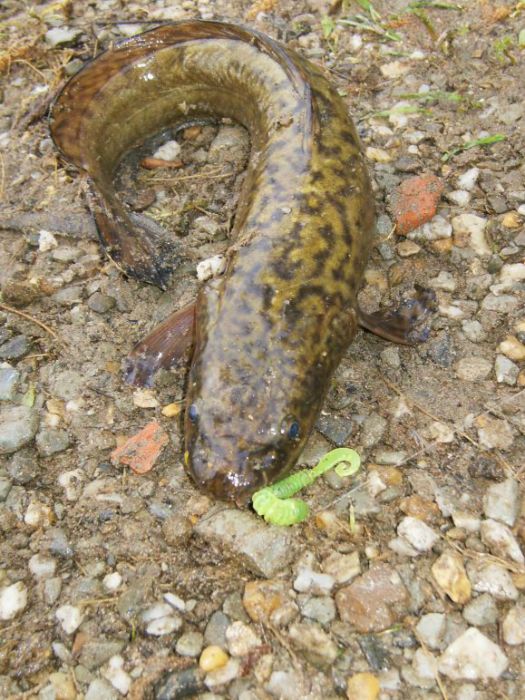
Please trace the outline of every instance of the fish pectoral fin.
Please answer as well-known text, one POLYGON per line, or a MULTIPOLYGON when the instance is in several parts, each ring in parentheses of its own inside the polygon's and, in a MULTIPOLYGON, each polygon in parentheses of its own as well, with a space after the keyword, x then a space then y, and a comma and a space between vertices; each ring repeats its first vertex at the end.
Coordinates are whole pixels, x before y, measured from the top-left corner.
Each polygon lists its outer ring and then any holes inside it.
POLYGON ((99 188, 90 180, 87 199, 96 223, 100 239, 107 254, 125 274, 139 280, 165 289, 171 275, 178 264, 180 258, 177 244, 169 238, 168 233, 153 220, 146 216, 128 212, 119 200, 111 193, 105 193, 103 188, 99 188))
POLYGON ((176 363, 193 343, 194 329, 195 303, 191 303, 167 317, 167 319, 157 326, 146 337, 140 340, 125 360, 124 379, 127 383, 136 386, 152 386, 155 373, 161 368, 168 369, 176 363))
POLYGON ((415 284, 415 297, 402 302, 398 308, 394 309, 390 308, 372 313, 366 313, 359 309, 359 323, 361 327, 387 340, 400 344, 410 345, 420 343, 428 339, 430 329, 426 324, 430 316, 436 309, 436 296, 434 291, 415 284))

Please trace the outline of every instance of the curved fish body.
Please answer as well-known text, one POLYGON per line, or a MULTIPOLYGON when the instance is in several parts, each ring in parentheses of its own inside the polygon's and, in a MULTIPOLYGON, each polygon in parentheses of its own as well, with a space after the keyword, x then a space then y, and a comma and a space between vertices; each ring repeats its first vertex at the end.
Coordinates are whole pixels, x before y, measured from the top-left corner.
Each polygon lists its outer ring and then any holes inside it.
POLYGON ((236 216, 225 274, 202 289, 196 304, 194 350, 187 391, 185 467, 201 489, 219 498, 245 503, 256 490, 284 475, 297 460, 319 413, 333 373, 357 331, 356 296, 368 256, 375 220, 373 197, 357 134, 341 98, 318 68, 262 34, 230 24, 192 21, 160 27, 116 46, 94 60, 67 84, 54 106, 51 121, 53 138, 64 155, 90 176, 94 195, 93 209, 106 244, 129 272, 149 281, 162 282, 166 263, 144 228, 137 226, 116 197, 112 181, 120 161, 131 148, 168 126, 201 117, 231 117, 249 129, 252 153, 236 216))

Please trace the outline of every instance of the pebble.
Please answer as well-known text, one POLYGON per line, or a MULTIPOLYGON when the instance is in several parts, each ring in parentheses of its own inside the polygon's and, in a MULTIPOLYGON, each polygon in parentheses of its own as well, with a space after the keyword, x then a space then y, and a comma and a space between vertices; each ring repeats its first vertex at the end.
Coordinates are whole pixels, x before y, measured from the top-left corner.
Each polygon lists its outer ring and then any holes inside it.
POLYGON ((189 657, 198 657, 202 650, 204 639, 203 634, 197 631, 191 631, 185 633, 178 639, 175 650, 180 656, 189 657))
POLYGON ((460 247, 464 247, 469 246, 477 255, 481 256, 490 255, 492 251, 485 237, 485 230, 488 222, 485 218, 469 213, 463 213, 451 219, 452 227, 456 244, 460 247))
MULTIPOLYGON (((521 361, 525 360, 525 344, 520 342, 515 336, 507 336, 505 340, 501 342, 497 349, 510 360, 521 361)), ((1 369, 0 371, 0 388, 1 386, 1 369)), ((0 390, 0 398, 1 396, 1 388, 0 390)))
POLYGON ((479 680, 498 679, 508 667, 508 660, 500 647, 472 626, 450 644, 440 658, 438 667, 440 673, 454 680, 479 680))
POLYGON ((455 432, 453 428, 442 422, 435 421, 429 425, 426 431, 426 436, 429 439, 441 444, 447 444, 453 442, 455 438, 455 432))
POLYGON ((510 448, 514 441, 514 434, 513 430, 507 421, 500 419, 491 417, 485 414, 481 414, 476 418, 475 423, 478 430, 478 439, 481 445, 488 449, 497 449, 506 450, 510 448))
POLYGON ((436 289, 440 289, 444 291, 451 292, 455 291, 457 284, 454 276, 447 271, 443 270, 439 272, 437 277, 430 279, 428 283, 430 287, 436 289))
POLYGON ((0 502, 4 502, 7 498, 12 487, 12 482, 9 478, 5 477, 0 477, 0 502))
POLYGON ((505 294, 497 295, 490 293, 481 301, 481 307, 483 310, 494 311, 500 313, 509 313, 515 310, 518 306, 520 302, 518 298, 514 296, 505 294))
POLYGON ((226 270, 226 258, 222 255, 215 255, 198 263, 196 268, 197 278, 199 281, 203 282, 220 275, 226 270))
MULTIPOLYGON (((53 47, 61 45, 73 43, 82 33, 82 30, 77 28, 70 28, 65 26, 63 27, 54 27, 48 30, 44 36, 46 43, 53 47)), ((42 234, 43 230, 39 233, 42 234)))
POLYGON ((471 584, 466 573, 462 558, 459 553, 451 551, 445 551, 435 562, 432 566, 432 573, 436 581, 442 590, 456 603, 463 605, 471 598, 471 584))
POLYGON ((288 635, 294 647, 301 652, 309 663, 321 668, 330 666, 336 660, 338 653, 338 648, 336 644, 330 637, 320 626, 314 623, 293 623, 288 630, 288 635))
POLYGON ((59 577, 55 577, 44 580, 44 598, 46 603, 51 607, 57 601, 60 595, 62 587, 62 579, 59 577))
POLYGON ((0 454, 9 454, 15 452, 33 439, 38 429, 39 423, 39 418, 36 410, 27 406, 0 407, 0 454))
MULTIPOLYGON (((53 691, 54 695, 52 696, 52 700, 74 700, 78 697, 75 686, 70 674, 61 672, 54 672, 49 675, 49 681, 53 691)), ((41 696, 39 694, 39 700, 41 696)))
POLYGON ((399 348, 393 346, 389 346, 382 351, 380 356, 382 363, 394 369, 399 369, 401 365, 401 360, 399 352, 399 348))
POLYGON ((492 485, 488 488, 483 500, 484 514, 489 518, 501 521, 510 527, 513 527, 519 514, 520 502, 520 497, 518 483, 513 479, 509 478, 502 482, 492 485))
POLYGON ((499 277, 501 283, 507 284, 511 285, 512 283, 525 281, 525 263, 509 263, 503 265, 500 271, 499 277))
POLYGON ((102 314, 107 312, 115 306, 116 302, 115 298, 100 292, 96 292, 90 296, 87 302, 88 307, 94 312, 102 314))
POLYGON ((518 366, 504 355, 497 355, 496 358, 494 367, 495 369, 496 379, 499 384, 503 383, 511 386, 515 385, 520 371, 518 366))
POLYGON ((226 630, 226 639, 229 653, 234 657, 241 656, 245 656, 262 644, 261 638, 256 634, 250 626, 240 621, 234 621, 226 630))
POLYGON ((66 430, 54 428, 43 428, 38 433, 36 437, 36 443, 38 451, 42 456, 47 457, 64 451, 69 447, 71 443, 69 435, 66 430))
POLYGON ((122 695, 127 695, 132 685, 132 678, 124 669, 124 659, 119 655, 114 655, 109 659, 108 666, 102 673, 105 679, 109 681, 113 687, 122 695))
POLYGON ((423 552, 430 551, 439 539, 439 535, 431 528, 427 524, 415 517, 407 516, 399 524, 397 530, 398 535, 405 540, 418 552, 423 552))
POLYGON ((450 238, 452 235, 452 225, 442 216, 437 214, 427 223, 411 231, 407 235, 408 239, 420 242, 430 242, 450 238))
POLYGON ((22 358, 23 356, 27 354, 30 348, 30 344, 25 335, 17 335, 12 338, 0 346, 0 360, 14 360, 22 358))
POLYGON ((106 591, 113 592, 118 589, 121 585, 123 580, 121 574, 116 571, 105 575, 102 582, 106 591))
POLYGON ((361 568, 358 550, 348 554, 344 554, 337 552, 333 552, 326 557, 322 563, 323 571, 331 576, 337 585, 347 583, 353 579, 361 573, 361 568))
POLYGON ((177 141, 173 140, 169 140, 163 144, 153 153, 152 157, 158 159, 169 161, 173 161, 177 159, 181 152, 181 146, 177 141))
POLYGON ((294 589, 299 592, 307 592, 319 594, 329 594, 335 583, 334 579, 330 574, 316 572, 311 569, 303 566, 299 571, 293 585, 294 589))
POLYGON ((187 606, 184 600, 177 595, 172 592, 167 592, 169 593, 164 594, 164 600, 173 608, 182 612, 186 610, 187 606))
POLYGON ((465 381, 471 381, 473 382, 485 379, 489 376, 492 370, 492 365, 490 361, 482 357, 471 356, 471 357, 460 359, 456 365, 456 373, 459 378, 465 381))
POLYGON ((480 518, 473 514, 462 510, 454 510, 452 513, 452 518, 455 526, 469 532, 479 532, 481 522, 480 518))
POLYGON ((216 548, 223 554, 229 554, 240 558, 253 573, 269 578, 288 565, 294 556, 294 551, 290 532, 276 526, 269 526, 260 519, 250 513, 220 506, 216 506, 207 513, 205 518, 201 519, 195 527, 194 533, 216 548))
POLYGON ((216 136, 211 143, 208 153, 208 162, 221 164, 231 162, 240 162, 248 153, 249 148, 247 134, 238 126, 229 126, 225 125, 220 127, 216 136))
POLYGON ((422 616, 416 626, 416 632, 423 643, 430 649, 440 649, 444 648, 447 628, 446 617, 443 613, 429 613, 422 616))
POLYGON ((34 554, 29 561, 28 568, 35 578, 42 579, 53 577, 56 571, 57 563, 55 559, 39 554, 34 554))
POLYGON ((510 609, 504 619, 501 628, 504 641, 510 645, 520 645, 525 643, 525 607, 522 605, 517 605, 510 609))
POLYGON ((83 618, 83 614, 81 608, 76 606, 65 604, 57 609, 55 615, 65 633, 67 634, 71 634, 76 631, 82 622, 83 618))
MULTIPOLYGON (((240 659, 234 658, 230 658, 224 666, 208 673, 207 674, 204 681, 206 686, 211 689, 219 686, 223 686, 238 677, 241 673, 241 663, 240 659)), ((210 700, 218 700, 223 696, 214 696, 214 694, 210 700)), ((206 700, 206 696, 204 695, 199 696, 202 700, 206 700)))
POLYGON ((373 564, 367 572, 353 581, 350 585, 342 588, 337 592, 335 597, 337 609, 342 620, 351 623, 361 632, 379 632, 391 626, 405 612, 408 599, 408 593, 399 575, 395 569, 385 564, 373 564))
POLYGON ((206 626, 204 634, 204 640, 207 645, 213 646, 226 647, 226 630, 230 623, 230 618, 221 611, 215 611, 211 616, 206 626))
POLYGON ((471 196, 468 191, 463 189, 455 190, 450 192, 445 195, 448 200, 452 203, 458 205, 456 206, 464 207, 468 205, 470 201, 471 196))
POLYGON ((492 596, 487 593, 483 593, 469 602, 464 608, 462 614, 464 618, 470 625, 478 627, 495 623, 498 618, 498 608, 492 596))
POLYGON ((0 401, 12 401, 16 393, 20 379, 20 372, 6 363, 0 364, 0 401))
POLYGON ((376 676, 368 672, 362 672, 352 675, 347 681, 346 694, 347 700, 377 700, 381 689, 379 680, 376 676))
POLYGON ((40 252, 47 252, 58 246, 58 243, 55 236, 50 232, 42 228, 38 233, 38 246, 40 252))
POLYGON ((110 659, 121 652, 126 644, 123 640, 113 639, 105 639, 100 637, 88 638, 84 642, 82 646, 78 657, 79 663, 91 671, 98 669, 110 659))
POLYGON ((474 188, 478 179, 480 172, 477 167, 473 167, 458 177, 457 182, 460 188, 471 192, 474 188))
POLYGON ((334 601, 331 597, 325 596, 320 597, 313 597, 306 600, 300 605, 301 612, 304 617, 311 619, 322 625, 326 625, 335 619, 336 615, 336 610, 334 601))
POLYGON ((288 584, 284 581, 276 580, 250 581, 246 583, 243 598, 243 605, 250 618, 255 622, 270 623, 278 627, 289 623, 298 614, 298 607, 291 595, 288 584))
POLYGON ((417 254, 421 251, 421 247, 413 241, 407 239, 403 241, 397 245, 396 249, 400 257, 404 258, 412 256, 417 254))
POLYGON ((518 591, 515 586, 511 576, 507 570, 501 566, 495 563, 486 563, 474 560, 467 565, 467 572, 472 585, 473 590, 479 593, 487 593, 499 600, 508 600, 515 601, 518 597, 518 591))
POLYGON ((26 586, 20 581, 8 586, 0 589, 0 620, 11 620, 21 613, 26 608, 28 600, 28 591, 26 586))
POLYGON ((462 323, 462 330, 467 339, 472 342, 477 343, 481 342, 486 339, 486 333, 483 328, 480 322, 476 320, 463 320, 462 323))
POLYGON ((204 648, 199 659, 199 667, 206 673, 222 668, 228 663, 229 657, 227 653, 219 646, 212 645, 204 648))
POLYGON ((308 696, 300 674, 294 670, 280 671, 273 671, 265 688, 269 692, 271 696, 277 700, 303 700, 308 696))
POLYGON ((93 679, 90 683, 83 700, 118 700, 119 696, 113 687, 104 679, 93 679))
POLYGON ((175 614, 172 607, 166 603, 156 603, 145 610, 142 615, 142 620, 146 626, 146 633, 152 636, 164 636, 180 629, 183 623, 182 619, 179 615, 175 614))
POLYGON ((159 406, 159 402, 155 394, 154 390, 145 388, 137 388, 133 393, 133 402, 134 406, 141 408, 155 408, 159 406))
POLYGON ((525 558, 523 554, 516 538, 508 526, 498 521, 491 519, 487 519, 480 524, 481 540, 495 556, 506 558, 521 564, 525 564, 525 558))

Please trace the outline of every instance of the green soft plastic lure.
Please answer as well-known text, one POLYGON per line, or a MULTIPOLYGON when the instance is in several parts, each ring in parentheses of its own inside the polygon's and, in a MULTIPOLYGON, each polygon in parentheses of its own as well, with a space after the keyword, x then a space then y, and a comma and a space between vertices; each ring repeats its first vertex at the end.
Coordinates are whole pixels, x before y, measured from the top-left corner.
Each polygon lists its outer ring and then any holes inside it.
POLYGON ((359 470, 361 462, 360 456, 355 450, 346 448, 338 448, 327 453, 314 468, 302 470, 272 485, 257 491, 252 498, 253 509, 270 524, 282 526, 290 526, 301 522, 309 517, 309 507, 304 501, 291 497, 300 490, 314 483, 317 478, 334 467, 337 474, 342 477, 351 476, 359 470))

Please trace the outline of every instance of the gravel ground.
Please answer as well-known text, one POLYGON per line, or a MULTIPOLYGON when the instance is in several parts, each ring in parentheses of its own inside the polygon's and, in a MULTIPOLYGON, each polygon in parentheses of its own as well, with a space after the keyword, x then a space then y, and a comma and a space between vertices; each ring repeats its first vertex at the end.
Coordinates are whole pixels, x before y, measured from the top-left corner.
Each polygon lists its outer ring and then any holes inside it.
MULTIPOLYGON (((525 3, 521 2, 375 2, 277 1, 56 2, 44 5, 5 0, 0 9, 1 51, 0 142, 0 697, 44 700, 196 697, 207 700, 320 699, 522 699, 525 680, 525 511, 523 491, 525 440, 525 107, 523 101, 525 3), (415 280, 436 290, 439 304, 428 342, 415 348, 397 347, 360 332, 339 368, 319 422, 301 461, 312 466, 334 444, 355 447, 363 456, 363 469, 354 480, 327 474, 306 493, 314 514, 306 523, 286 530, 267 526, 251 513, 215 504, 195 490, 182 470, 180 413, 186 367, 161 373, 151 391, 135 391, 121 382, 121 362, 134 343, 167 314, 191 300, 198 289, 197 264, 225 251, 249 149, 247 134, 233 123, 204 126, 177 134, 183 169, 142 170, 136 182, 124 164, 119 185, 132 210, 144 212, 175 233, 186 255, 167 293, 124 278, 99 249, 78 174, 58 159, 45 119, 49 101, 64 78, 100 49, 157 22, 191 17, 230 18, 252 24, 325 66, 346 101, 360 131, 374 182, 379 215, 377 240, 361 294, 362 306, 371 311, 409 294, 415 280), (138 475, 111 458, 112 451, 155 419, 167 444, 149 473, 138 475), (399 205, 408 183, 421 185, 430 174, 442 193, 431 221, 410 231, 399 205)), ((174 135, 164 134, 142 151, 149 156, 174 135)))

